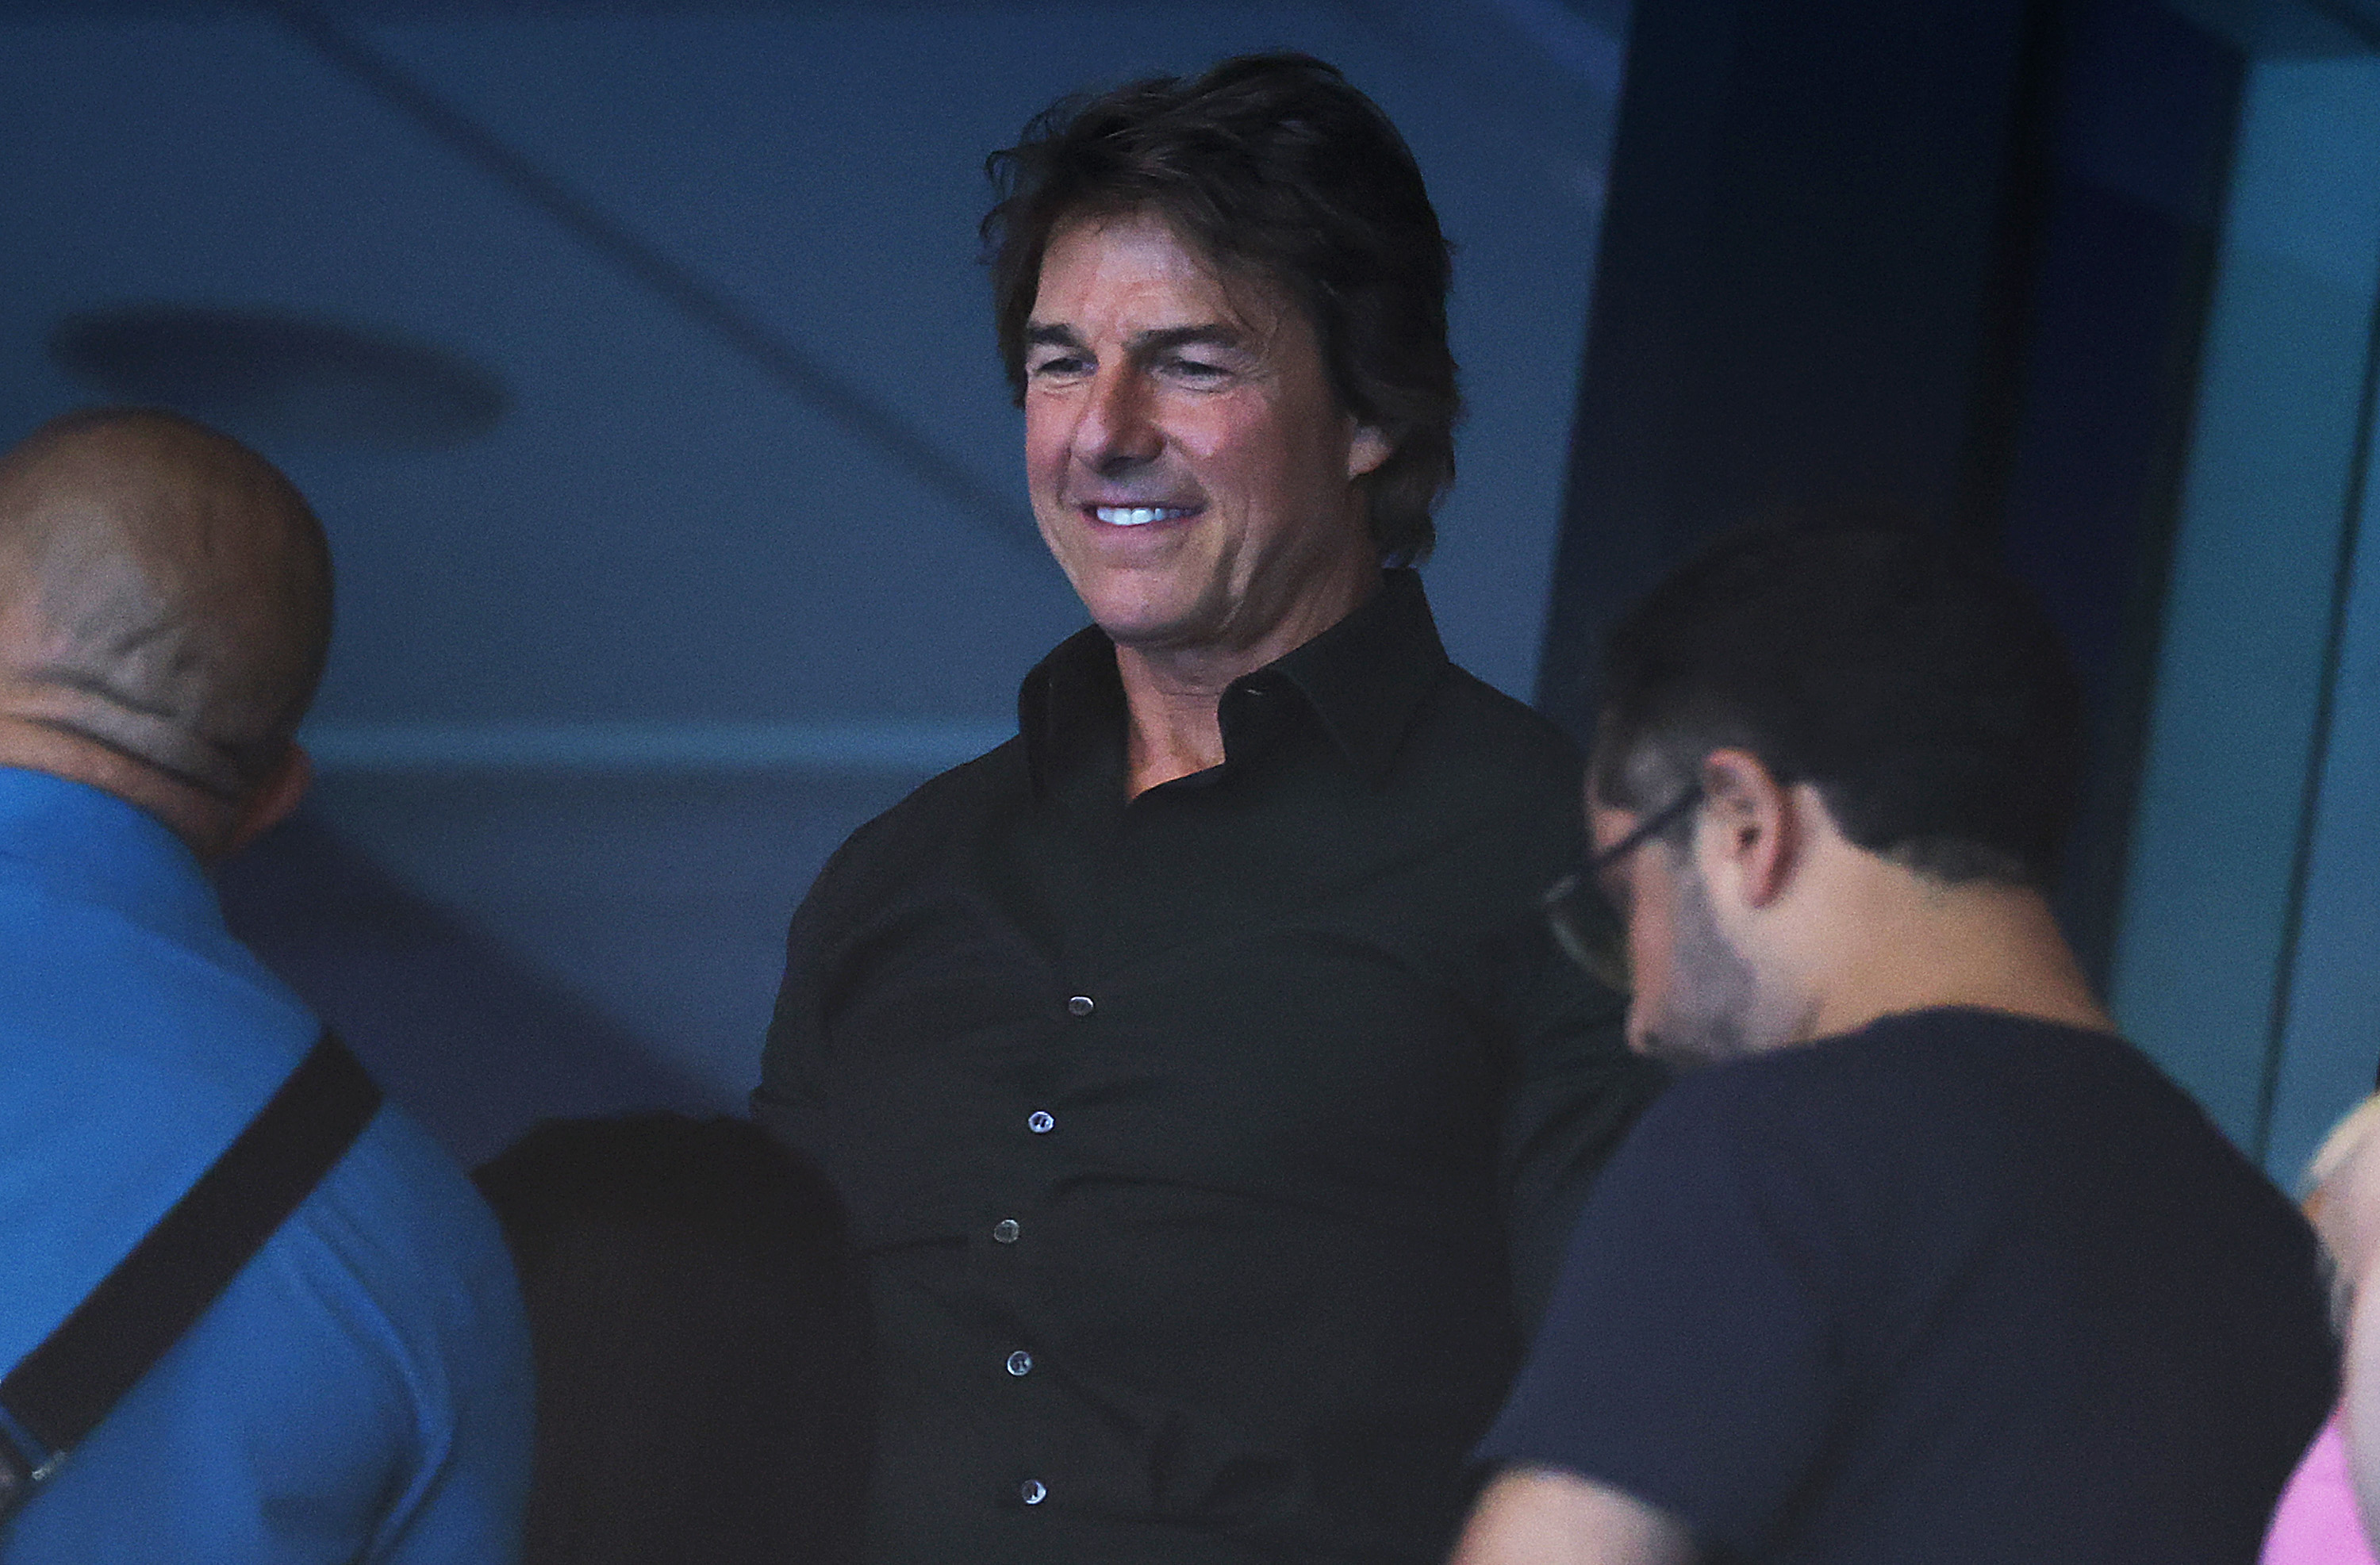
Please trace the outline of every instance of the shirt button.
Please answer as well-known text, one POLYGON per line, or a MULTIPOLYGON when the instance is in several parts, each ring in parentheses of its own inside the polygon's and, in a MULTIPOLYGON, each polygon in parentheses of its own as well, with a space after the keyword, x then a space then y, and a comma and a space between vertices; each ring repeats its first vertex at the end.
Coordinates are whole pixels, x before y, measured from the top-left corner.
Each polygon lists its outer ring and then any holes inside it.
POLYGON ((1030 1374, 1035 1364, 1030 1353, 1023 1350, 1011 1353, 1005 1362, 1007 1372, 1014 1377, 1021 1377, 1030 1374))
POLYGON ((1052 1115, 1043 1110, 1035 1110, 1028 1117, 1028 1127, 1034 1134, 1046 1134, 1054 1129, 1055 1122, 1052 1115))
POLYGON ((1076 995, 1070 998, 1066 1003, 1068 1013, 1078 1018, 1090 1016, 1095 1009, 1095 1002, 1092 998, 1087 995, 1076 995))
POLYGON ((1000 1244, 1012 1244, 1017 1242, 1021 1232, 1020 1225, 1014 1219, 1002 1219, 994 1224, 991 1231, 992 1239, 1000 1244))
POLYGON ((1044 1502, 1049 1493, 1046 1486, 1038 1479, 1026 1479, 1019 1486, 1019 1497, 1026 1506, 1037 1506, 1044 1502))

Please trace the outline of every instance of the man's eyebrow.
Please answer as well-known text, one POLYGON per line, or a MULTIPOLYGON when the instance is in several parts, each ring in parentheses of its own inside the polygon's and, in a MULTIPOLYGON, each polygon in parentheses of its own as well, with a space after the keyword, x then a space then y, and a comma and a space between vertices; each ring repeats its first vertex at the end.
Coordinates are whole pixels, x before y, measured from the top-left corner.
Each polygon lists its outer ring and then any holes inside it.
MULTIPOLYGON (((1218 321, 1151 330, 1135 334, 1128 345, 1135 357, 1147 358, 1186 346, 1205 346, 1241 350, 1248 346, 1247 334, 1234 327, 1218 321)), ((1071 326, 1061 323, 1028 323, 1024 335, 1027 346, 1047 346, 1086 352, 1085 346, 1071 326)))
POLYGON ((1161 353, 1184 346, 1207 346, 1235 349, 1247 346, 1247 335, 1243 332, 1219 321, 1154 330, 1138 334, 1132 339, 1131 347, 1135 354, 1144 356, 1161 353))

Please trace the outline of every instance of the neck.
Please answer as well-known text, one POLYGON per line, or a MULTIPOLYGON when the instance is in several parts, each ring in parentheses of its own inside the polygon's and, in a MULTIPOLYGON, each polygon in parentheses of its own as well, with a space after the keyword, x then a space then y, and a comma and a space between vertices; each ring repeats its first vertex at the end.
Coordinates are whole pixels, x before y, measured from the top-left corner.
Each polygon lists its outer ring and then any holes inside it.
POLYGON ((1368 566, 1338 590, 1317 596, 1247 645, 1150 646, 1119 642, 1115 649, 1119 675, 1126 699, 1128 793, 1131 797, 1170 781, 1222 764, 1225 758, 1219 716, 1221 695, 1232 683, 1280 659, 1331 627, 1368 599, 1382 580, 1378 570, 1368 566))
POLYGON ((231 813, 229 807, 142 763, 54 724, 0 711, 0 764, 47 773, 114 795, 159 819, 204 859, 214 857, 231 813))
POLYGON ((2114 1032, 2115 1023, 2094 995, 2041 893, 2029 889, 1995 885, 1944 886, 1894 867, 1884 884, 1827 920, 1838 939, 1816 966, 1798 1038, 1833 1036, 1855 1030, 1887 1015, 1940 1007, 1978 1008, 2086 1029, 2114 1032))

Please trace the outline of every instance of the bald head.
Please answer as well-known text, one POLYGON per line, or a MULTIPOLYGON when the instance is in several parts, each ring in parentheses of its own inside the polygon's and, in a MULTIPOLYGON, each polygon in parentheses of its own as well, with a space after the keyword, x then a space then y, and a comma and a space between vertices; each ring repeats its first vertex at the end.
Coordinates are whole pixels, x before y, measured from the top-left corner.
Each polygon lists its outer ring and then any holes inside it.
POLYGON ((322 528, 297 490, 261 456, 233 440, 172 413, 103 408, 49 422, 0 460, 0 722, 101 749, 228 807, 243 802, 272 777, 314 691, 328 648, 332 577, 322 528))

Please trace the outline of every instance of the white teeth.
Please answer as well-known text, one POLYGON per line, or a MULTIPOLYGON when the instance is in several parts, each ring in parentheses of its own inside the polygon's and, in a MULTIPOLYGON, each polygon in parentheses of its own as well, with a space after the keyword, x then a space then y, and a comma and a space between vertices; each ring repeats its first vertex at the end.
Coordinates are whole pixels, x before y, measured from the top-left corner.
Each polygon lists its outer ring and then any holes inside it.
POLYGON ((1187 508, 1150 506, 1099 506, 1092 508, 1099 521, 1115 526, 1136 527, 1187 515, 1187 508))

